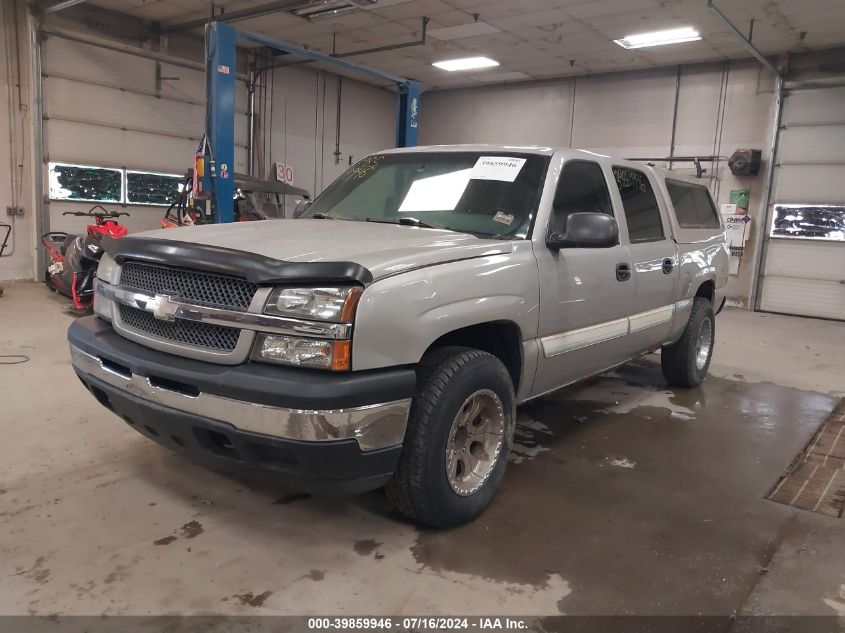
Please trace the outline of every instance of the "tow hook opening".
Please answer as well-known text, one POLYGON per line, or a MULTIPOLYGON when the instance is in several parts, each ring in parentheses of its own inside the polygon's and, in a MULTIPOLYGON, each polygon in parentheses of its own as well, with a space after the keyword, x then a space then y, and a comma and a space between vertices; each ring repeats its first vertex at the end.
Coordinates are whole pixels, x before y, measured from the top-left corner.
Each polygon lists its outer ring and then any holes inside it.
POLYGON ((216 431, 195 427, 194 432, 199 442, 209 450, 219 456, 239 461, 243 461, 231 439, 226 434, 216 431))

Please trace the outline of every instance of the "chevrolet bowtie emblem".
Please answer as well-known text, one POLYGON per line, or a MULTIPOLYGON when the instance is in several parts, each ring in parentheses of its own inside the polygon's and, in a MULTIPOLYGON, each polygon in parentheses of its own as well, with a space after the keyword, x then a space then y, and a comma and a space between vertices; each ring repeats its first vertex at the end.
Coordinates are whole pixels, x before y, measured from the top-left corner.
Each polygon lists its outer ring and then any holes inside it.
POLYGON ((145 310, 152 313, 156 319, 167 321, 174 321, 179 307, 178 303, 174 301, 172 295, 158 294, 153 298, 145 302, 141 307, 145 310))

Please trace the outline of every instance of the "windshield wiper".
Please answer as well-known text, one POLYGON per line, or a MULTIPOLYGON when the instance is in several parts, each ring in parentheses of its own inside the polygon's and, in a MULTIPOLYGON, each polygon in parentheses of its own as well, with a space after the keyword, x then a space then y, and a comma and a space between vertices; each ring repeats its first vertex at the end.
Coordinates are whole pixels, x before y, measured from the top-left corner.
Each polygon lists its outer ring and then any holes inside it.
POLYGON ((483 239, 500 240, 506 241, 515 239, 513 235, 504 233, 499 234, 495 234, 476 232, 474 235, 483 239))
POLYGON ((337 219, 336 216, 332 216, 325 213, 316 213, 306 218, 309 219, 337 219))
POLYGON ((452 231, 454 230, 444 226, 424 222, 414 217, 400 217, 395 220, 372 218, 367 217, 365 221, 370 222, 402 225, 407 226, 413 226, 423 228, 439 229, 452 231))

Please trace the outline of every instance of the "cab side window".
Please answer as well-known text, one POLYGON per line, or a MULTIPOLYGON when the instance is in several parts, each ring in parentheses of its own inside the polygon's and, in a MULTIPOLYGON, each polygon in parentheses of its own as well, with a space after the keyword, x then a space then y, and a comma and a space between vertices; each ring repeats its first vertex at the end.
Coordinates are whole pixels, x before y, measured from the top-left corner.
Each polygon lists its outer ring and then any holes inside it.
POLYGON ((717 229, 720 225, 719 217, 711 197, 706 187, 674 180, 667 179, 666 184, 679 225, 683 228, 704 228, 717 229))
POLYGON ((662 240, 665 237, 657 201, 651 183, 644 172, 630 168, 614 166, 612 170, 616 184, 619 190, 627 223, 629 238, 631 243, 638 243, 662 240))
POLYGON ((595 212, 613 215, 612 205, 606 180, 603 171, 596 162, 577 160, 566 163, 559 179, 553 203, 552 232, 561 232, 565 230, 566 220, 570 214, 580 212, 595 212))

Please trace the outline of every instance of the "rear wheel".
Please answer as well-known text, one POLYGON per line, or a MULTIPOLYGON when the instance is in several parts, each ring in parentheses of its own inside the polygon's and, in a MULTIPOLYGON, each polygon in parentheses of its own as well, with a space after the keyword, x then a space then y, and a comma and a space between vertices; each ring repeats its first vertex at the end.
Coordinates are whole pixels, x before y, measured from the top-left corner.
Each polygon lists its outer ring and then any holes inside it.
POLYGON ((402 513, 424 524, 440 528, 464 523, 480 515, 489 503, 504 473, 512 441, 515 421, 515 399, 512 381, 504 365, 491 354, 473 348, 437 348, 422 360, 418 373, 418 385, 412 406, 405 441, 397 470, 387 488, 388 497, 402 513))
POLYGON ((715 318, 711 302, 704 297, 696 297, 687 325, 679 341, 662 349, 661 356, 661 363, 664 376, 671 385, 683 387, 694 387, 699 385, 705 378, 711 361, 715 338, 715 318))

